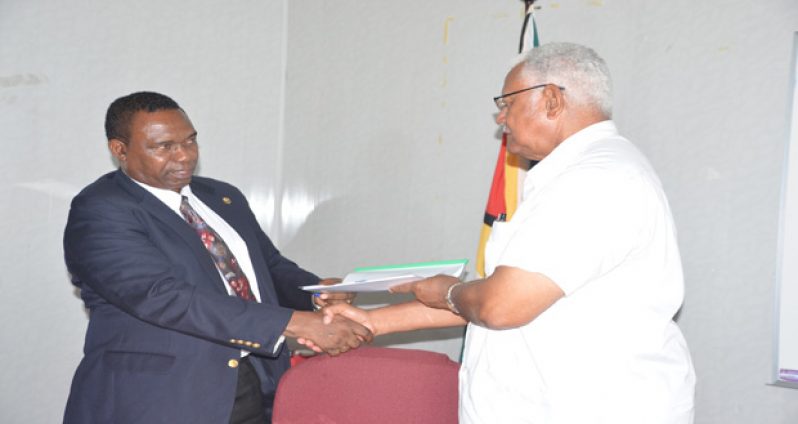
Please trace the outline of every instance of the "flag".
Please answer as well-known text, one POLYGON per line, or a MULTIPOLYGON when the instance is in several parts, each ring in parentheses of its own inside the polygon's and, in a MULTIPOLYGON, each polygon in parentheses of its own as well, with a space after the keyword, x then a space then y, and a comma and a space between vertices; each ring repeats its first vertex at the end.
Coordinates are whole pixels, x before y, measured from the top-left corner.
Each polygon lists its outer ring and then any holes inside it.
MULTIPOLYGON (((490 235, 493 223, 497 220, 502 221, 510 219, 515 211, 520 197, 520 189, 527 170, 531 167, 531 163, 525 159, 506 151, 507 139, 506 134, 502 134, 502 140, 495 169, 482 225, 476 261, 476 271, 480 277, 485 277, 485 260, 484 256, 486 243, 490 235)), ((527 46, 536 47, 540 44, 534 17, 534 0, 526 0, 526 12, 519 44, 519 53, 526 51, 527 46), (532 43, 527 43, 528 39, 532 43)))

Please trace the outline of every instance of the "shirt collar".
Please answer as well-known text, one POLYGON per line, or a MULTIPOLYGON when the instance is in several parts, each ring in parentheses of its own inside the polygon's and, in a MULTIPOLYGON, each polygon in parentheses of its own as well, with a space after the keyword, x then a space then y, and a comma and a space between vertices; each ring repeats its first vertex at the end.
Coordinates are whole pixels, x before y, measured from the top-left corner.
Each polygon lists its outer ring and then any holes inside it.
POLYGON ((606 120, 588 126, 573 134, 560 143, 555 149, 528 172, 524 182, 523 195, 524 199, 528 198, 536 189, 545 185, 578 159, 593 141, 604 138, 619 135, 613 120, 606 120))
POLYGON ((154 187, 131 178, 131 180, 146 190, 174 211, 179 212, 179 211, 183 195, 190 198, 194 196, 190 186, 191 185, 187 185, 182 188, 179 193, 171 190, 154 187))

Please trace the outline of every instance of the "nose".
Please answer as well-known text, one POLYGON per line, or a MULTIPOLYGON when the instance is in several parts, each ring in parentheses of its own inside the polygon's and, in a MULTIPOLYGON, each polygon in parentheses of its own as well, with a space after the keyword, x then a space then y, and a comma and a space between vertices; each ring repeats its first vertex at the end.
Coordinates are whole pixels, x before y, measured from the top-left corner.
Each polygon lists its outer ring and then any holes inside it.
POLYGON ((506 108, 502 108, 496 116, 495 120, 497 124, 502 125, 504 125, 506 121, 506 112, 507 108, 505 107, 506 108))
POLYGON ((184 162, 190 160, 192 154, 191 149, 187 146, 180 143, 175 143, 172 147, 172 156, 174 160, 180 162, 184 162))

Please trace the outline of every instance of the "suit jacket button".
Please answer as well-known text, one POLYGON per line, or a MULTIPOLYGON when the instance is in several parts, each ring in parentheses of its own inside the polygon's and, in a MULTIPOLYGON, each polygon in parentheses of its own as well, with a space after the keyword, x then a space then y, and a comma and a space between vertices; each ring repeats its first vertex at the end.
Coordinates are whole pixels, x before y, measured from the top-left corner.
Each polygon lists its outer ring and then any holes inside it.
POLYGON ((252 343, 252 347, 256 349, 260 348, 261 346, 261 344, 256 342, 257 343, 252 343))
POLYGON ((253 345, 253 342, 249 341, 244 342, 244 345, 250 347, 254 346, 253 345))
POLYGON ((237 368, 239 364, 239 361, 235 359, 230 359, 228 362, 228 367, 233 368, 237 368))

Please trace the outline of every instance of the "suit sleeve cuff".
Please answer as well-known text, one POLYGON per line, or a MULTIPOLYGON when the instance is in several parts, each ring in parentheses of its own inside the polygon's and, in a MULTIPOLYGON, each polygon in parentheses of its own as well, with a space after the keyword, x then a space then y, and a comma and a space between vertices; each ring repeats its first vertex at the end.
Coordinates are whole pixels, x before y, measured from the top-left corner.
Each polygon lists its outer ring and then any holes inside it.
POLYGON ((285 341, 285 336, 283 335, 281 335, 278 339, 274 345, 274 347, 272 353, 273 355, 277 355, 277 354, 279 350, 282 346, 284 341, 285 341))

